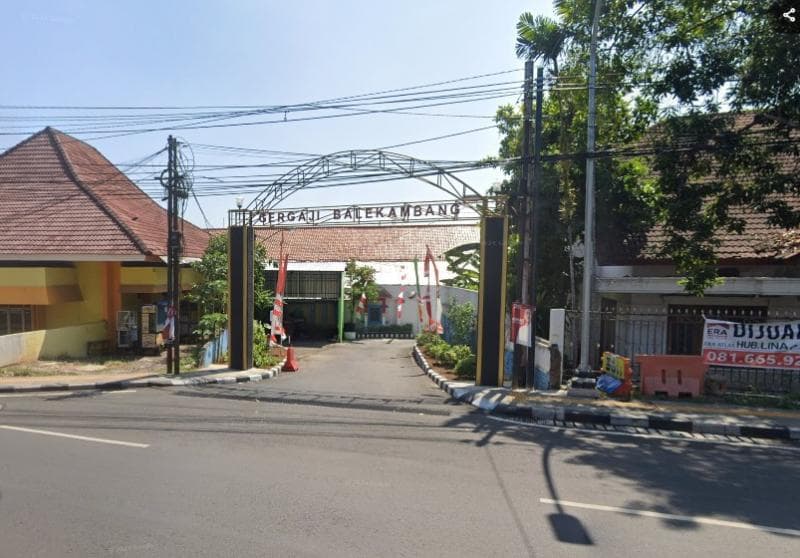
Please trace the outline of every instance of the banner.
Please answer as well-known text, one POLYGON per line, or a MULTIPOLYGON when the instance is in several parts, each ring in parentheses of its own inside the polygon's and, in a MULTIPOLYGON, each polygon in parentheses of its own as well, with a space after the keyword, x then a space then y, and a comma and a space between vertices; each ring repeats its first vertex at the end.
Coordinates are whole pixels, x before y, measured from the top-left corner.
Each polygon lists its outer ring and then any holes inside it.
POLYGON ((286 279, 288 264, 288 254, 283 257, 279 257, 279 268, 275 292, 274 305, 270 317, 271 324, 270 341, 274 344, 278 344, 286 338, 286 333, 283 324, 283 310, 284 302, 283 298, 285 289, 286 279), (280 342, 277 338, 280 337, 280 342))
POLYGON ((511 336, 512 342, 523 346, 532 347, 532 334, 531 319, 532 309, 530 305, 513 302, 512 307, 511 336))
POLYGON ((704 323, 702 353, 704 363, 711 365, 763 368, 800 369, 800 321, 759 323, 740 323, 707 319, 704 323))

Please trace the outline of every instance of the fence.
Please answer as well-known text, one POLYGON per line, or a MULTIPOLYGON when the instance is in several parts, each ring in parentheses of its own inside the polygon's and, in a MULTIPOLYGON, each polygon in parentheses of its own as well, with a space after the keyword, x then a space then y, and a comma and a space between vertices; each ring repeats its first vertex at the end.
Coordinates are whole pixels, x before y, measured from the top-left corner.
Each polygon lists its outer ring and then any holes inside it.
MULTIPOLYGON (((599 368, 602 352, 608 351, 631 358, 634 369, 634 380, 639 376, 636 355, 651 354, 700 355, 702 346, 704 317, 747 323, 800 320, 800 311, 796 309, 769 309, 764 306, 725 306, 669 305, 665 308, 650 309, 618 308, 611 304, 598 311, 590 312, 590 340, 589 363, 595 369, 599 368)), ((792 370, 711 366, 708 375, 724 381, 730 391, 760 391, 776 393, 800 393, 800 371, 792 370)), ((563 351, 565 378, 569 377, 579 363, 580 347, 581 313, 576 310, 567 309, 564 318, 564 347, 563 351)))

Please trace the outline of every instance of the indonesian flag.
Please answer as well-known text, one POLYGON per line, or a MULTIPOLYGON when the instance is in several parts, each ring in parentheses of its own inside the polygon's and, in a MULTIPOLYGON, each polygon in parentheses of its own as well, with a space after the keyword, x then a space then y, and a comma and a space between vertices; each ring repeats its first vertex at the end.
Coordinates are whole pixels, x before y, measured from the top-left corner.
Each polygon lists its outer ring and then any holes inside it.
POLYGON ((173 341, 175 337, 175 314, 176 314, 174 306, 170 305, 168 309, 165 324, 162 330, 162 336, 165 341, 173 341))
POLYGON ((405 266, 401 266, 401 274, 400 281, 401 287, 396 301, 397 307, 397 318, 398 322, 402 317, 403 303, 404 305, 406 275, 405 266))
POLYGON ((424 276, 428 278, 427 291, 424 298, 429 322, 428 325, 428 330, 439 334, 443 334, 443 327, 441 321, 442 309, 438 269, 432 252, 429 246, 426 246, 427 249, 424 264, 424 276), (433 267, 435 287, 435 300, 432 300, 431 293, 431 286, 430 267, 433 267))
POLYGON ((278 344, 278 335, 282 341, 287 337, 283 325, 283 317, 284 295, 287 271, 288 263, 288 255, 279 259, 279 267, 273 309, 271 316, 271 324, 270 341, 274 344, 278 344))
POLYGON ((366 293, 362 293, 362 294, 356 309, 356 313, 360 314, 364 314, 366 313, 367 303, 367 298, 366 293))

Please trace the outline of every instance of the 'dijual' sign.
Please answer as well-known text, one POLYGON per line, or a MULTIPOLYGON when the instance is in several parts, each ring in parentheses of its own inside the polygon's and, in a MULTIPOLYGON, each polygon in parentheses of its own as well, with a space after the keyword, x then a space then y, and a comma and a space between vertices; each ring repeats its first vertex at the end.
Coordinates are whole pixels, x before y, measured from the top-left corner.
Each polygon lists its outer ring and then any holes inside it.
POLYGON ((255 214, 254 224, 276 225, 281 224, 312 224, 325 223, 330 224, 351 222, 388 221, 410 221, 416 219, 434 219, 439 218, 458 219, 461 212, 461 203, 444 203, 430 204, 408 204, 368 206, 334 207, 296 209, 288 210, 266 210, 260 211, 255 214))

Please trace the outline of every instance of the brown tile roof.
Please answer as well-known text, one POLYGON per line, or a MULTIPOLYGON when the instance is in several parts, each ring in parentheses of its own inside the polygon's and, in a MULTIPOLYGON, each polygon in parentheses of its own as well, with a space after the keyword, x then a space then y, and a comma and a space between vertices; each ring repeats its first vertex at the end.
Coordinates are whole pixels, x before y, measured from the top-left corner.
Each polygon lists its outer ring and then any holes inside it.
POLYGON ((345 227, 312 227, 276 229, 257 229, 257 238, 265 244, 270 258, 279 255, 281 238, 284 242, 284 253, 288 252, 292 261, 323 262, 342 262, 354 258, 358 261, 413 261, 415 257, 424 260, 427 244, 431 247, 435 257, 440 260, 445 251, 460 245, 479 241, 480 229, 476 224, 460 224, 456 225, 424 225, 345 227))
MULTIPOLYGON (((153 258, 166 255, 167 216, 165 210, 143 192, 97 150, 88 144, 48 127, 0 155, 0 241, 0 257, 35 256, 62 258, 71 255, 106 257, 110 259, 144 257, 153 258)), ((184 221, 185 246, 184 255, 188 257, 200 257, 208 243, 208 233, 184 221)))
MULTIPOLYGON (((716 231, 715 238, 720 242, 715 252, 721 264, 742 262, 763 263, 786 260, 800 256, 800 229, 788 230, 769 224, 769 214, 761 212, 745 207, 734 207, 729 210, 729 215, 744 220, 744 227, 741 233, 722 231, 716 231)), ((647 233, 645 245, 634 260, 654 263, 665 261, 658 253, 668 240, 666 233, 661 225, 656 225, 647 233)), ((771 124, 768 118, 757 118, 755 113, 750 112, 734 116, 732 123, 734 129, 741 129, 747 126, 751 127, 749 133, 757 136, 762 135, 771 124)), ((800 170, 800 158, 784 154, 776 155, 774 159, 782 172, 789 175, 797 175, 800 170)), ((793 194, 787 194, 780 197, 796 211, 800 211, 800 197, 793 194)), ((713 175, 692 180, 696 184, 702 184, 714 180, 713 175)), ((746 174, 738 178, 745 184, 750 179, 746 174)), ((605 260, 617 260, 613 255, 608 254, 605 260)), ((693 142, 693 138, 684 138, 688 146, 693 142)), ((711 164, 712 173, 716 165, 711 164)), ((793 132, 793 138, 798 133, 793 132)))

